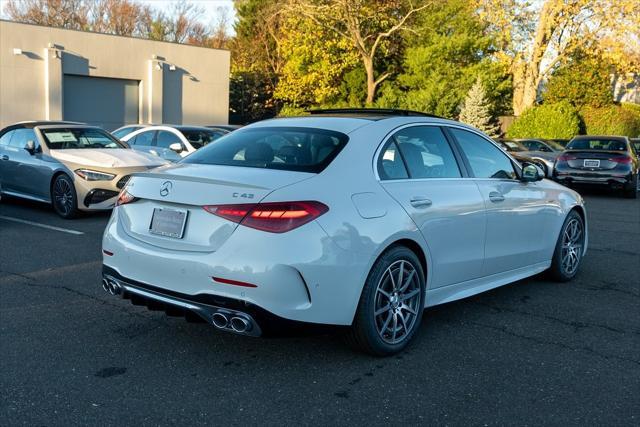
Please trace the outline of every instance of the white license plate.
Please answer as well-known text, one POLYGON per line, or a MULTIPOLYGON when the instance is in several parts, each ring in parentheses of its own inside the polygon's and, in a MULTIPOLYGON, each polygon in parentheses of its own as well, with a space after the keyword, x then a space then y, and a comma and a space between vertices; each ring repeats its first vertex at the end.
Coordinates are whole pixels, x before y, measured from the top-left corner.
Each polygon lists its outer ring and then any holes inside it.
POLYGON ((179 239, 183 237, 188 212, 185 210, 178 210, 170 209, 154 208, 153 214, 149 228, 150 233, 179 239))
POLYGON ((596 160, 586 159, 584 161, 584 167, 600 167, 600 160, 596 160))

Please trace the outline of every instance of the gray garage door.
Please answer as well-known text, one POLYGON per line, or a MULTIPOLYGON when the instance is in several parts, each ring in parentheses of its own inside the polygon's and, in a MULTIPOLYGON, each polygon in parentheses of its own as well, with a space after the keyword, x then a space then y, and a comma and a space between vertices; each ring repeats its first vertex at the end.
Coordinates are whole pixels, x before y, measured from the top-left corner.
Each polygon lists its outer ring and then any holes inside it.
POLYGON ((138 93, 139 87, 139 82, 135 80, 116 79, 69 75, 64 75, 63 116, 65 120, 77 121, 99 126, 111 131, 125 124, 138 123, 139 97, 138 93))

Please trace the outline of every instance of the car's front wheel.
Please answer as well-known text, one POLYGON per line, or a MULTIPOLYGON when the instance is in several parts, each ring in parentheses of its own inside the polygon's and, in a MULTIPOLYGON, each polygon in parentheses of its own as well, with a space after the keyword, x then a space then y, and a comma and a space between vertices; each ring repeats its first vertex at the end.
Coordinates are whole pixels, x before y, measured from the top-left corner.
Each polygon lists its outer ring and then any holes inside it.
POLYGON ((551 265, 549 272, 552 278, 558 281, 565 282, 570 280, 576 275, 582 260, 585 238, 585 231, 584 222, 579 214, 574 209, 568 215, 564 223, 557 241, 551 265))
POLYGON ((78 212, 77 205, 77 196, 74 184, 70 178, 65 173, 57 176, 53 182, 51 190, 52 204, 56 213, 63 218, 70 219, 76 216, 78 212))
POLYGON ((425 291, 425 277, 420 261, 414 252, 403 246, 397 246, 388 250, 376 261, 366 281, 352 327, 348 334, 349 341, 363 351, 378 356, 384 356, 399 352, 404 349, 414 335, 420 324, 423 314, 425 291))

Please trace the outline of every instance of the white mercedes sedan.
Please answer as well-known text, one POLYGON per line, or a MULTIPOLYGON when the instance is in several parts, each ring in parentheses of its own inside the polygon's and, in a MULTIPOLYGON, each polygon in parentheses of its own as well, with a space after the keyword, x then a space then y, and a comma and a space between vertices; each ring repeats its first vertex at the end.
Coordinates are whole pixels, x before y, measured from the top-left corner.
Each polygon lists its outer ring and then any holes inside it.
POLYGON ((551 278, 564 282, 575 277, 587 247, 586 215, 582 198, 575 192, 543 177, 542 171, 532 163, 520 165, 482 132, 460 123, 408 111, 359 109, 355 110, 319 110, 307 117, 268 120, 246 126, 201 149, 176 164, 133 176, 121 193, 103 237, 103 288, 110 293, 130 299, 133 303, 207 322, 218 329, 257 337, 288 325, 347 325, 349 341, 368 353, 385 356, 400 351, 412 340, 421 322, 424 308, 464 298, 547 270, 551 278))

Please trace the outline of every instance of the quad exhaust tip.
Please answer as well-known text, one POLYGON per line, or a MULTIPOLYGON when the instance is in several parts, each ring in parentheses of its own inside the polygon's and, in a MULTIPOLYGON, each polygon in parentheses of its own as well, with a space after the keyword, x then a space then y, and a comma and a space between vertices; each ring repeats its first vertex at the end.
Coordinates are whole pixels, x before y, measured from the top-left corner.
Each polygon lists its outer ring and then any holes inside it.
POLYGON ((104 278, 102 282, 102 286, 105 291, 112 295, 118 295, 122 292, 122 288, 121 285, 114 281, 106 278, 104 278))
POLYGON ((218 312, 212 315, 212 322, 217 328, 222 329, 227 328, 229 321, 226 315, 222 313, 218 312))
POLYGON ((231 327, 235 332, 242 333, 248 332, 250 329, 250 324, 245 318, 236 316, 232 317, 230 322, 231 326, 231 327))

